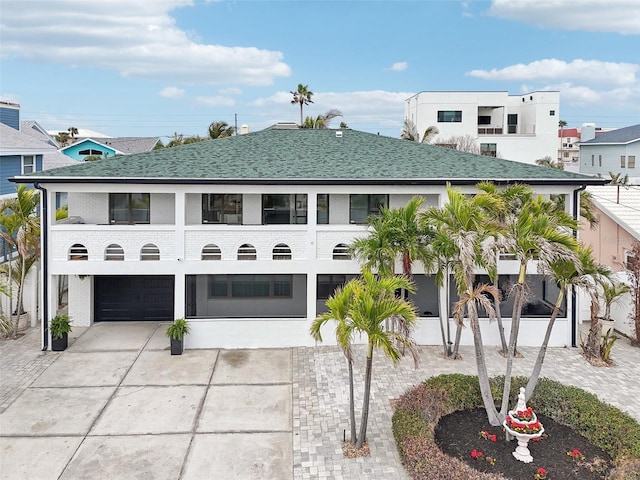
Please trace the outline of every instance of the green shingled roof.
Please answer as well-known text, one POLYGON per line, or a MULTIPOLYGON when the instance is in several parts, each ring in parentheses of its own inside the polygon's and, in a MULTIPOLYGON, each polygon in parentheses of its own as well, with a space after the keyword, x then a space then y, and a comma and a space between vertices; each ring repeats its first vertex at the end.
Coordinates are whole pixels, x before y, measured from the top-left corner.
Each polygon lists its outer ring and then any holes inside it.
POLYGON ((258 132, 137 154, 90 162, 32 174, 19 178, 45 182, 90 181, 147 182, 154 183, 215 181, 233 183, 350 183, 354 181, 376 183, 472 183, 481 180, 492 180, 498 182, 516 181, 530 183, 603 184, 602 180, 573 173, 474 154, 352 130, 280 129, 273 127, 258 132))

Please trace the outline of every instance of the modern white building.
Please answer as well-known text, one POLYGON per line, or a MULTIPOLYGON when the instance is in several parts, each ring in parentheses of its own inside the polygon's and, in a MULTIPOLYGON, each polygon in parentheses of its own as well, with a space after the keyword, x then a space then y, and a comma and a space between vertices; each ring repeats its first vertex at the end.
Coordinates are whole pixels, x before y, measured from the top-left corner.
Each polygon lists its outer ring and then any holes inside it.
POLYGON ((433 126, 437 127, 438 133, 430 143, 436 144, 445 143, 453 136, 470 136, 476 139, 478 148, 481 154, 532 164, 538 159, 548 156, 555 160, 557 153, 559 110, 559 91, 537 91, 520 95, 510 95, 506 92, 427 92, 418 93, 407 99, 405 106, 405 119, 411 120, 416 126, 421 139, 426 129, 433 126))
MULTIPOLYGON (((350 130, 281 129, 276 126, 259 132, 93 162, 20 176, 12 181, 33 183, 42 193, 42 230, 43 314, 48 320, 57 312, 57 285, 63 277, 68 280, 68 311, 76 325, 121 321, 168 321, 185 316, 193 326, 185 347, 276 347, 314 344, 308 330, 333 289, 359 273, 360 265, 349 256, 347 247, 355 238, 367 235, 366 217, 380 212, 380 206, 401 207, 413 196, 423 196, 427 207, 445 203, 447 182, 471 194, 479 181, 491 180, 499 184, 528 183, 541 194, 566 194, 568 211, 575 212, 580 188, 603 183, 602 179, 350 130), (68 195, 69 219, 55 221, 55 197, 64 192, 68 195)), ((449 319, 449 305, 439 304, 436 283, 415 265, 416 294, 412 296, 421 316, 415 339, 422 344, 440 344, 440 317, 449 319)), ((554 284, 540 275, 531 275, 531 295, 523 312, 520 344, 540 344, 554 298, 554 284)), ((570 297, 553 332, 552 345, 575 344, 575 311, 570 297)), ((517 261, 500 260, 501 284, 505 290, 518 277, 517 261)), ((483 321, 485 343, 500 342, 496 326, 483 321)), ((511 299, 501 305, 503 318, 510 317, 511 299)), ((463 342, 472 344, 471 332, 465 328, 463 342)), ((455 302, 455 287, 451 284, 449 299, 455 302)), ((43 329, 43 344, 49 340, 43 329)))

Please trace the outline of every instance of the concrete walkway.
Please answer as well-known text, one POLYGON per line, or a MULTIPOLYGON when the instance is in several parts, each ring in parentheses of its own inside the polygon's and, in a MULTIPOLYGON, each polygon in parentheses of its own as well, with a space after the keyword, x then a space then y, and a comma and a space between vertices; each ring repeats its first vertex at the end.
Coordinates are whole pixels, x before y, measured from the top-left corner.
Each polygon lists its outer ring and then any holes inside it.
MULTIPOLYGON (((368 433, 371 457, 345 460, 340 448, 348 418, 347 370, 343 354, 335 347, 258 350, 188 350, 180 357, 170 356, 162 324, 99 324, 88 329, 73 330, 78 337, 64 353, 39 352, 39 332, 33 330, 17 341, 0 341, 1 405, 5 410, 0 413, 0 479, 102 479, 106 478, 193 479, 209 478, 232 479, 405 479, 391 431, 391 400, 429 376, 453 372, 475 374, 473 348, 462 348, 463 361, 442 360, 439 347, 421 347, 421 363, 417 371, 407 358, 394 367, 376 351, 368 433)), ((542 375, 595 392, 600 398, 627 411, 640 421, 640 351, 621 339, 612 350, 617 367, 596 369, 585 362, 577 349, 549 349, 542 375)), ((365 349, 356 346, 356 406, 360 406, 365 349)), ((528 374, 537 350, 523 347, 524 358, 516 360, 515 374, 528 374)), ((492 347, 486 350, 490 374, 500 374, 505 361, 492 347)))

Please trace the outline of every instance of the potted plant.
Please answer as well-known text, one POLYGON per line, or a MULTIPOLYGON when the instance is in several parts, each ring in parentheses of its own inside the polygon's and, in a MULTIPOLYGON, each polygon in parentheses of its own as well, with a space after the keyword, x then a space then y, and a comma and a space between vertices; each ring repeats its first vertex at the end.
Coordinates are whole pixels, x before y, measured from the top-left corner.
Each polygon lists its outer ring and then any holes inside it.
POLYGON ((184 318, 180 318, 175 320, 174 322, 167 327, 166 334, 170 339, 171 355, 181 355, 183 351, 184 347, 184 336, 189 333, 190 329, 188 323, 184 318))
POLYGON ((602 282, 602 297, 604 304, 604 315, 599 319, 602 327, 602 334, 603 336, 609 333, 613 333, 615 320, 611 318, 611 306, 615 303, 620 301, 623 295, 630 291, 629 287, 623 283, 618 281, 613 280, 610 282, 602 282))
POLYGON ((52 345, 51 346, 53 351, 64 351, 68 345, 68 334, 72 331, 70 318, 66 313, 61 315, 57 315, 50 320, 50 329, 52 341, 52 345))

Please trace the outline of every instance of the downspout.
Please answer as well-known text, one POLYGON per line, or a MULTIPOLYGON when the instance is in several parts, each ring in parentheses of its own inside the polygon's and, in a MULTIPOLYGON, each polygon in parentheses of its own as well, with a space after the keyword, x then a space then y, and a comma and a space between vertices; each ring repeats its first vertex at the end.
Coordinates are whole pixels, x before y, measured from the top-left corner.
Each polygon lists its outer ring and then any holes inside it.
POLYGON ((48 191, 37 182, 33 186, 42 192, 41 201, 42 209, 40 213, 41 223, 42 241, 41 250, 43 299, 42 304, 42 331, 43 335, 42 342, 43 347, 42 351, 48 350, 49 342, 48 322, 49 314, 49 300, 48 257, 48 191))
MULTIPOLYGON (((578 346, 577 343, 577 300, 576 287, 572 285, 572 306, 571 319, 572 317, 571 326, 571 346, 575 348, 578 346)), ((582 185, 581 187, 574 190, 573 193, 573 218, 578 222, 580 215, 580 193, 586 189, 586 185, 582 185)), ((574 229, 573 235, 577 240, 578 231, 574 229)))

